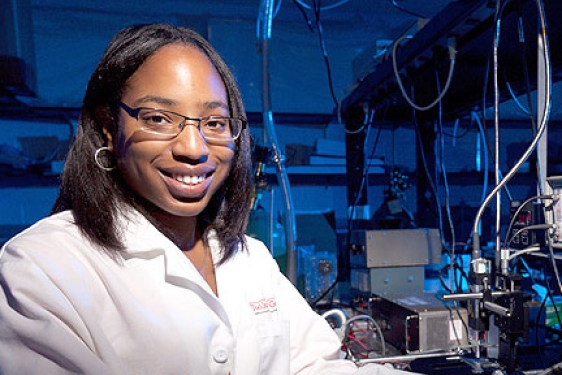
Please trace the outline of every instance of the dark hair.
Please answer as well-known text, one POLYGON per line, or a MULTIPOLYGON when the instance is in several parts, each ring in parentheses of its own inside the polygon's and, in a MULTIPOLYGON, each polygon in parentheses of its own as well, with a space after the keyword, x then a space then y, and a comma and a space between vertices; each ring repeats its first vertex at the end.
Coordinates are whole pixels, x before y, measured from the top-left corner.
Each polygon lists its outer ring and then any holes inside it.
MULTIPOLYGON (((69 152, 62 175, 60 191, 52 211, 54 213, 70 209, 77 224, 85 235, 97 245, 111 253, 124 248, 120 235, 120 230, 116 217, 123 207, 132 206, 153 221, 150 214, 140 202, 139 198, 122 179, 118 170, 108 172, 98 168, 93 158, 96 150, 108 144, 102 130, 104 126, 115 136, 119 101, 126 81, 134 74, 143 62, 163 46, 173 43, 179 43, 193 46, 207 55, 216 68, 226 87, 231 115, 245 117, 242 99, 233 75, 221 57, 202 36, 190 29, 163 24, 154 24, 129 27, 119 32, 110 43, 91 77, 85 93, 77 134, 69 152)), ((235 252, 239 243, 245 246, 244 236, 250 210, 251 168, 251 144, 249 131, 247 127, 237 140, 230 173, 223 185, 215 194, 206 208, 198 217, 197 228, 201 233, 207 247, 209 230, 214 229, 222 246, 223 254, 219 262, 223 262, 235 252)))

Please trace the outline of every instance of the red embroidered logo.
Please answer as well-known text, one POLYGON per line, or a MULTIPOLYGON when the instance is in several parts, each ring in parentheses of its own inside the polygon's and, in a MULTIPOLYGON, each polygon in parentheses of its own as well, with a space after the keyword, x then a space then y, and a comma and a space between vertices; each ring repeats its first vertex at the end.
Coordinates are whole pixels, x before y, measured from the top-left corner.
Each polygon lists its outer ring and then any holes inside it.
POLYGON ((275 298, 271 297, 273 298, 263 298, 260 300, 256 302, 251 302, 249 303, 251 307, 256 314, 258 314, 266 312, 276 311, 276 303, 275 298))

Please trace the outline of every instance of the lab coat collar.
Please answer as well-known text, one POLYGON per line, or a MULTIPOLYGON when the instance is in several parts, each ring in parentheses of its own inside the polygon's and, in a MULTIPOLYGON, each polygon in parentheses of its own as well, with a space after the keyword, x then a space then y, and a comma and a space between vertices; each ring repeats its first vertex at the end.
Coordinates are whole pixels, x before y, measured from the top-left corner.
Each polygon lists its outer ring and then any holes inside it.
MULTIPOLYGON (((117 219, 122 232, 122 238, 125 248, 123 256, 124 260, 135 258, 150 260, 156 259, 163 255, 164 259, 166 281, 179 287, 188 288, 199 294, 227 326, 231 327, 227 314, 217 297, 202 277, 188 257, 184 255, 178 247, 162 233, 139 212, 132 209, 123 212, 117 219)), ((220 246, 213 231, 209 237, 210 253, 214 262, 220 255, 220 246)))

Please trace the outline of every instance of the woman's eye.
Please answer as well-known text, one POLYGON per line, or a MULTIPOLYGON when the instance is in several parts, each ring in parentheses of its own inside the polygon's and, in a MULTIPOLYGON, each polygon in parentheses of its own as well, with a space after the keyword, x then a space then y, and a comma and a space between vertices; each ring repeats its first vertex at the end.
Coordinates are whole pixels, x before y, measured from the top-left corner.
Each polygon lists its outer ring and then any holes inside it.
POLYGON ((210 119, 205 123, 205 127, 211 130, 216 131, 220 131, 224 129, 227 125, 227 121, 223 119, 210 119))
POLYGON ((208 122, 207 123, 207 127, 210 128, 218 128, 222 127, 222 124, 220 122, 216 121, 210 121, 208 122))
POLYGON ((158 123, 167 122, 165 118, 163 116, 153 115, 147 120, 154 123, 158 123))
POLYGON ((172 124, 172 122, 168 116, 165 115, 167 114, 157 112, 153 112, 151 113, 146 113, 143 117, 143 121, 148 124, 157 125, 165 125, 172 124))

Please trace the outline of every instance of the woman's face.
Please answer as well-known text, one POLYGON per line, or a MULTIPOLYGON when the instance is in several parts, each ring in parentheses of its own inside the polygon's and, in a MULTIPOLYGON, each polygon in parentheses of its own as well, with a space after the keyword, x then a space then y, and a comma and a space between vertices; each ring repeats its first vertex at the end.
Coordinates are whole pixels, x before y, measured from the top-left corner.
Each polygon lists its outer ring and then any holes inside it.
MULTIPOLYGON (((209 143, 201 135, 194 121, 188 121, 180 134, 174 137, 148 133, 140 129, 136 119, 120 108, 119 125, 115 139, 109 139, 109 146, 116 155, 119 169, 127 183, 139 194, 154 205, 164 216, 183 217, 195 217, 205 209, 211 198, 227 178, 234 155, 234 142, 209 143)), ((143 107, 156 108, 175 112, 188 117, 230 116, 226 90, 220 76, 208 58, 200 51, 193 47, 177 44, 162 47, 142 64, 126 83, 121 101, 131 108, 143 107)))

